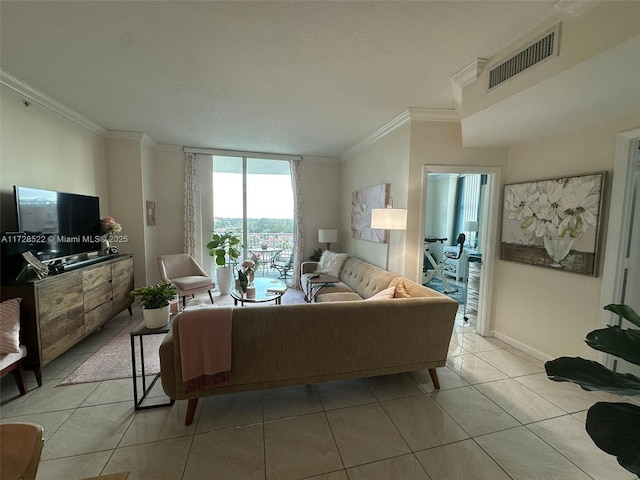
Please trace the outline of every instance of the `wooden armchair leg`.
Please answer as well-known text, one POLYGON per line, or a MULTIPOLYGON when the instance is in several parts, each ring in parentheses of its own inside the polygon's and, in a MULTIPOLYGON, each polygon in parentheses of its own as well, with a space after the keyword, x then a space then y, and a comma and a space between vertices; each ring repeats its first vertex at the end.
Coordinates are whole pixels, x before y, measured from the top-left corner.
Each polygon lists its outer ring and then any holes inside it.
POLYGON ((192 424, 194 417, 196 409, 198 403, 198 399, 189 399, 188 404, 185 422, 185 426, 188 426, 192 424))
POLYGON ((208 290, 208 293, 212 304, 214 304, 214 302, 211 290, 208 290))
POLYGON ((438 380, 437 372, 435 368, 431 368, 428 370, 435 389, 440 389, 439 378, 438 380))
POLYGON ((22 365, 22 360, 20 360, 16 366, 16 367, 12 372, 14 376, 21 396, 27 394, 28 390, 24 369, 22 365))

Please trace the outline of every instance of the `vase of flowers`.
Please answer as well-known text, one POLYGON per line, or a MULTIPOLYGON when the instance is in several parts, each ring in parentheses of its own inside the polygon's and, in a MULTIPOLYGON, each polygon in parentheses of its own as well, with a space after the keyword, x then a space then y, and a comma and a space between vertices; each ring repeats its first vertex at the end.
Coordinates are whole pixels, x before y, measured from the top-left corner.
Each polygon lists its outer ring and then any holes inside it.
POLYGON ((253 283, 255 274, 254 271, 255 265, 255 261, 251 259, 247 259, 243 261, 242 266, 243 270, 247 277, 249 284, 253 283))
POLYGON ((117 233, 121 232, 122 228, 121 224, 116 221, 113 217, 108 216, 100 219, 100 230, 101 252, 106 253, 106 251, 110 246, 110 240, 112 240, 112 236, 117 233))

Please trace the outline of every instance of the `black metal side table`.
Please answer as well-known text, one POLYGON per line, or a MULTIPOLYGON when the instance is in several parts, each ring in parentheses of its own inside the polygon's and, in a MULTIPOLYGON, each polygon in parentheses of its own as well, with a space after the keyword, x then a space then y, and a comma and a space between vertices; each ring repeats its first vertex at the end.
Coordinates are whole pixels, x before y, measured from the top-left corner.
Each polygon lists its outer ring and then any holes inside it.
POLYGON ((176 315, 172 315, 168 324, 162 327, 153 329, 147 328, 142 321, 140 326, 130 332, 132 364, 132 371, 134 398, 134 406, 135 410, 139 410, 153 408, 168 406, 172 406, 176 401, 171 399, 166 403, 143 405, 143 403, 161 375, 158 372, 148 386, 145 371, 143 338, 146 336, 161 334, 166 335, 171 329, 173 321, 176 315), (139 349, 141 369, 142 395, 138 399, 138 382, 136 366, 136 356, 135 339, 137 336, 139 340, 139 349))

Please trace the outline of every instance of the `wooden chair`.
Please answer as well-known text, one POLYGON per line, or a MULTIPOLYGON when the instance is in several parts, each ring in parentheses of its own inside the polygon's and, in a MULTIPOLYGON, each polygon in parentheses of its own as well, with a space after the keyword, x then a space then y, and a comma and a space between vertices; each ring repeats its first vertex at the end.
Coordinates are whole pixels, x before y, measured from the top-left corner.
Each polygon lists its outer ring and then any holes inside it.
POLYGON ((43 427, 33 423, 23 422, 25 423, 9 423, 0 425, 0 462, 2 473, 2 479, 31 480, 35 480, 39 464, 44 441, 43 432, 43 427))

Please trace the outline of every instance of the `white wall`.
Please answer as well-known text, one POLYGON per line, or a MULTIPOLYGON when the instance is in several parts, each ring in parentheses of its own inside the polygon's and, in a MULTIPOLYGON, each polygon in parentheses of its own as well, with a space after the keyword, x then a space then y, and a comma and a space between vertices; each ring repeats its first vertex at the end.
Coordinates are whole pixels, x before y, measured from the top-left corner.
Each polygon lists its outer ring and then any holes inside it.
MULTIPOLYGON (((598 327, 598 320, 602 307, 600 303, 602 283, 601 276, 593 277, 498 260, 496 265, 494 279, 494 312, 493 327, 497 335, 529 347, 545 356, 555 357, 563 355, 595 358, 595 352, 584 344, 585 334, 598 327)), ((605 188, 600 251, 604 252, 612 170, 614 165, 616 135, 621 132, 640 127, 640 120, 636 117, 628 117, 590 127, 528 143, 510 146, 506 182, 511 183, 603 171, 609 172, 605 188)))
MULTIPOLYGON (((363 188, 388 183, 395 208, 407 208, 407 183, 409 160, 410 134, 411 130, 410 121, 402 125, 342 162, 342 216, 340 226, 340 244, 349 254, 384 268, 386 260, 387 245, 353 238, 351 234, 351 207, 352 193, 363 188)), ((405 231, 390 231, 389 252, 389 270, 399 274, 403 274, 404 243, 405 231)))
POLYGON ((3 231, 16 229, 13 202, 13 185, 19 185, 96 196, 100 197, 101 214, 106 215, 109 210, 109 197, 106 160, 106 143, 104 138, 34 102, 28 107, 24 105, 24 97, 13 90, 0 85, 0 179, 1 222, 3 231))

